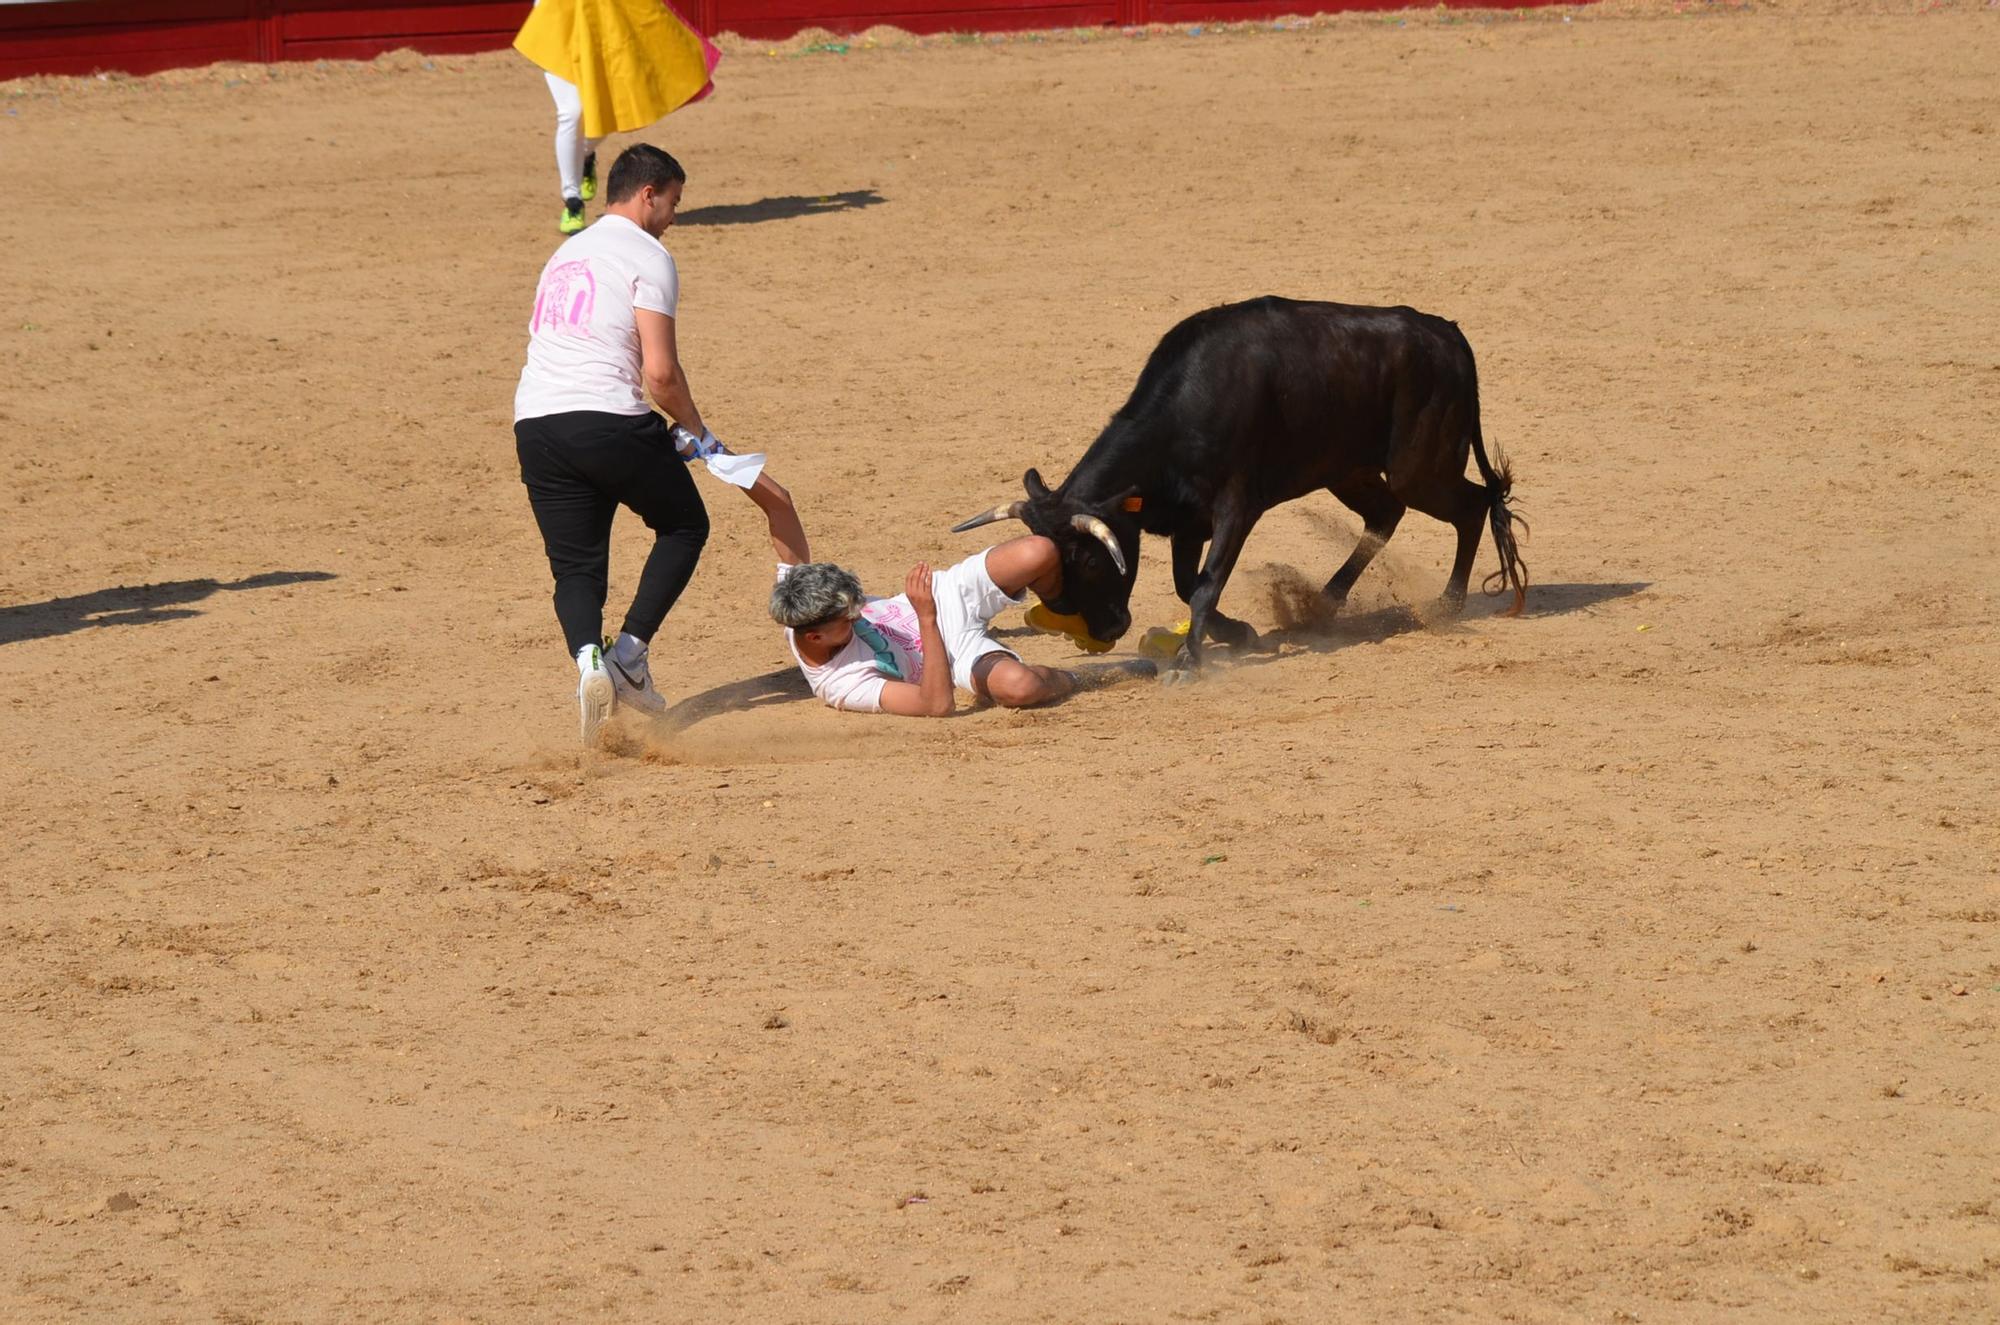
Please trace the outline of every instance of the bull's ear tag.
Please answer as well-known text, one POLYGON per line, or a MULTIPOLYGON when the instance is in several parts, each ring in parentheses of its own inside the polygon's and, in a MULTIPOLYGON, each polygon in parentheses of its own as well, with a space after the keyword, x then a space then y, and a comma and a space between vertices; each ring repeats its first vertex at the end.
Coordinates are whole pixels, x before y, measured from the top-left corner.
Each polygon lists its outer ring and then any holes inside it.
POLYGON ((1142 497, 1135 495, 1124 499, 1120 506, 1125 512, 1136 513, 1142 509, 1143 503, 1142 497))

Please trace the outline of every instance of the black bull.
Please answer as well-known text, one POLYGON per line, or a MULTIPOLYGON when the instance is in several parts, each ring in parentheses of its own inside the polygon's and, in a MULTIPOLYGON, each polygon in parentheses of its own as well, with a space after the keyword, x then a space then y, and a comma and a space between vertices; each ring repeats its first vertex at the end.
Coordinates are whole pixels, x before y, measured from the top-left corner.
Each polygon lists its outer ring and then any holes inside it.
POLYGON ((1004 504, 955 526, 960 531, 999 519, 1019 519, 1060 546, 1064 575, 1062 593, 1049 607, 1081 615, 1095 638, 1114 642, 1128 630, 1141 531, 1170 538, 1176 592, 1192 611, 1181 666, 1199 666, 1206 637, 1229 645, 1255 641, 1254 631, 1217 611, 1217 601, 1257 518, 1273 506, 1325 489, 1362 517, 1365 533, 1323 592, 1336 608, 1410 507, 1455 526, 1458 549, 1441 603, 1451 611, 1462 607, 1483 524, 1490 524, 1501 567, 1485 583, 1490 594, 1512 589, 1516 614, 1525 603, 1526 571, 1516 548, 1508 465, 1490 463, 1481 438, 1476 368, 1471 347, 1455 323, 1405 307, 1377 308, 1267 297, 1199 312, 1169 330, 1148 360, 1132 393, 1059 487, 1051 491, 1033 467, 1025 472, 1026 500, 1004 504), (1464 477, 1469 451, 1484 483, 1464 477))

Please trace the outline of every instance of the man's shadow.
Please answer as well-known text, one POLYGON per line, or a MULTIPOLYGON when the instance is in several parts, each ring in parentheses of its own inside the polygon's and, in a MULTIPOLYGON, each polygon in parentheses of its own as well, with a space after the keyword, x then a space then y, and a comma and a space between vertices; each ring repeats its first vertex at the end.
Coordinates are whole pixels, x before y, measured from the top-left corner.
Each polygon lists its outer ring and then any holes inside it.
POLYGON ((60 636, 91 628, 145 624, 193 617, 202 613, 181 605, 199 601, 217 592, 259 589, 335 579, 335 573, 323 571, 273 571, 226 582, 209 578, 103 589, 84 594, 51 599, 39 603, 0 607, 0 646, 32 640, 60 636))
POLYGON ((722 684, 688 697, 671 706, 658 721, 667 731, 678 732, 725 713, 750 711, 811 698, 812 693, 802 674, 794 667, 786 667, 758 676, 722 684))
POLYGON ((675 219, 675 226, 738 225, 819 215, 860 209, 880 204, 885 201, 873 188, 817 196, 791 195, 765 198, 753 203, 706 206, 679 212, 675 219))

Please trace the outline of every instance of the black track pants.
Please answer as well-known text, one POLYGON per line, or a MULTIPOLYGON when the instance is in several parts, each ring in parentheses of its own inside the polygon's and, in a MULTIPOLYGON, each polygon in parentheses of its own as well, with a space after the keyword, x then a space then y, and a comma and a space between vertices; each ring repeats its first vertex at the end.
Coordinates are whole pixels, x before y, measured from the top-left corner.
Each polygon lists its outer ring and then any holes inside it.
POLYGON ((608 583, 610 529, 620 503, 634 511, 656 535, 622 630, 649 642, 691 578, 709 531, 708 515, 688 468, 673 450, 666 422, 656 413, 632 416, 580 410, 522 420, 514 424, 520 468, 555 581, 554 606, 571 654, 600 640, 608 583))

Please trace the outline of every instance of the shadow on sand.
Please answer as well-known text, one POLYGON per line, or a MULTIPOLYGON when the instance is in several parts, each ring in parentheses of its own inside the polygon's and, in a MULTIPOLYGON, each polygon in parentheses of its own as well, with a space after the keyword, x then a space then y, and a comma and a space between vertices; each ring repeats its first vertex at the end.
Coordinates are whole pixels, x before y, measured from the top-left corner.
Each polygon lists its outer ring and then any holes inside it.
MULTIPOLYGON (((1503 616, 1511 599, 1474 594, 1456 618, 1429 619, 1418 609, 1400 604, 1380 608, 1342 612, 1336 617, 1260 629, 1258 647, 1238 651, 1211 642, 1210 653, 1217 658, 1247 660, 1263 655, 1267 660, 1285 646, 1326 653, 1355 643, 1376 642, 1413 631, 1448 630, 1469 621, 1503 616)), ((1650 581, 1615 583, 1558 583, 1530 585, 1523 618, 1566 615, 1637 594, 1651 587, 1650 581)), ((998 639, 1028 638, 1046 633, 1024 625, 989 629, 989 634, 998 639)), ((1308 602, 1297 606, 1294 615, 1309 617, 1320 602, 1315 591, 1308 602)))
MULTIPOLYGON (((1461 616, 1450 621, 1428 623, 1412 608, 1397 606, 1343 614, 1326 624, 1306 624, 1262 631, 1258 649, 1239 652, 1211 645, 1212 656, 1238 666, 1279 661, 1286 646, 1324 653, 1356 643, 1375 642, 1417 630, 1447 629, 1464 621, 1503 615, 1508 599, 1477 597, 1469 599, 1461 616)), ((664 731, 679 732, 726 713, 755 711, 812 699, 812 692, 797 668, 785 667, 761 675, 718 685, 674 703, 658 722, 664 731)), ((1524 617, 1565 615, 1636 594, 1652 587, 1646 582, 1593 584, 1572 583, 1531 585, 1524 617)), ((1088 690, 1141 678, 1131 659, 1110 659, 1062 664, 1086 676, 1088 690)), ((996 639, 1039 634, 1024 626, 989 630, 996 639)))
POLYGON ((684 731, 703 721, 726 713, 753 711, 812 698, 812 693, 802 674, 794 667, 786 667, 761 675, 716 686, 688 697, 671 706, 658 721, 661 729, 670 732, 684 731))
MULTIPOLYGON (((1489 597, 1475 593, 1457 616, 1433 617, 1416 608, 1400 604, 1363 611, 1343 612, 1338 617, 1323 621, 1308 620, 1260 632, 1259 648, 1237 652, 1237 662, 1272 661, 1279 650, 1287 646, 1313 652, 1329 652, 1357 643, 1374 643, 1415 631, 1448 631, 1474 620, 1504 617, 1511 602, 1510 596, 1489 597)), ((1523 619, 1571 614, 1640 593, 1652 587, 1649 581, 1611 583, 1548 583, 1529 586, 1523 619)), ((1216 650, 1226 658, 1231 650, 1216 650)))
MULTIPOLYGON (((689 697, 672 706, 658 721, 660 731, 680 733, 703 721, 726 713, 755 711, 814 698, 808 685, 797 668, 784 668, 751 678, 726 683, 689 697)), ((1126 659, 1097 663, 1067 664, 1083 679, 1085 691, 1152 677, 1156 671, 1151 661, 1126 659)), ((967 702, 961 692, 957 714, 961 716, 987 706, 985 701, 967 702)), ((1058 703, 1075 698, 1074 693, 1058 703)))
POLYGON ((880 204, 886 200, 873 189, 862 189, 820 196, 791 195, 768 197, 752 203, 697 207, 678 213, 674 221, 677 227, 751 224, 768 221, 785 220, 860 209, 880 204))
POLYGON ((200 611, 182 605, 205 599, 216 592, 261 589, 335 579, 335 573, 324 571, 272 571, 229 582, 201 579, 112 588, 30 604, 0 607, 0 645, 59 636, 91 628, 147 624, 202 615, 200 611))

